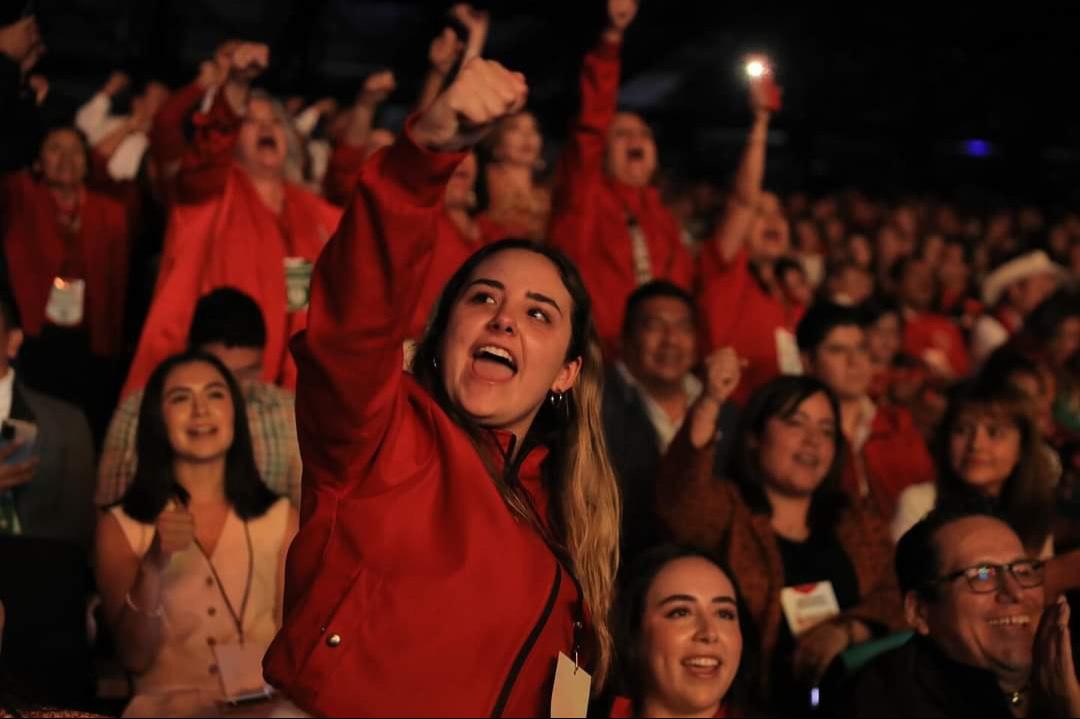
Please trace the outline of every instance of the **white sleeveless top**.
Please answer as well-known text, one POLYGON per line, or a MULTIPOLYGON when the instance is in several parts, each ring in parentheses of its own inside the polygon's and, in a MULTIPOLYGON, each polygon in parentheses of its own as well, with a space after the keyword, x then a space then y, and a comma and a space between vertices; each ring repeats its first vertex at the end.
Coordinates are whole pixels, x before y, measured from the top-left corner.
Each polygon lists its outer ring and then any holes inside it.
MULTIPOLYGON (((125 712, 125 716, 191 716, 199 706, 211 705, 224 697, 213 646, 239 643, 237 627, 208 562, 198 547, 194 545, 173 555, 163 574, 163 634, 161 650, 149 671, 135 677, 136 696, 125 712)), ((263 516, 245 523, 230 508, 220 538, 210 558, 234 611, 241 613, 249 569, 249 540, 253 556, 250 591, 242 620, 245 645, 253 644, 259 648, 259 658, 265 653, 279 628, 276 618, 280 561, 287 538, 290 505, 287 499, 279 499, 263 516)), ((119 506, 111 511, 137 557, 142 558, 151 546, 156 528, 131 519, 119 506)))

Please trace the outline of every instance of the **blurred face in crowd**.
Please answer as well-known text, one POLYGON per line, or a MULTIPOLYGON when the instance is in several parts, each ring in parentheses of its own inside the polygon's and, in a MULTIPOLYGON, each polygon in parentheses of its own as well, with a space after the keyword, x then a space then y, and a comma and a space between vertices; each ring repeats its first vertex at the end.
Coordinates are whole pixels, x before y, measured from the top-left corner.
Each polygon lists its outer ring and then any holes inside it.
POLYGON ((493 152, 495 161, 515 165, 536 168, 542 158, 543 140, 536 117, 531 112, 523 112, 504 119, 498 124, 493 152))
POLYGON ((447 208, 451 210, 468 211, 475 209, 477 202, 475 191, 475 184, 477 179, 478 169, 477 159, 475 153, 470 154, 460 163, 453 173, 447 186, 445 198, 447 208))
POLYGON ((832 218, 825 223, 825 236, 829 247, 835 247, 842 246, 846 238, 847 231, 844 222, 836 218, 832 218))
POLYGON ((1040 372, 1036 373, 1019 370, 1008 376, 1007 381, 1021 391, 1030 398, 1036 410, 1036 416, 1040 433, 1045 437, 1051 436, 1054 431, 1053 405, 1056 395, 1056 383, 1052 374, 1048 372, 1040 372))
POLYGON ((873 363, 880 366, 890 366, 901 349, 903 340, 902 324, 899 316, 893 312, 883 315, 867 329, 868 345, 873 363))
POLYGON ((909 241, 914 239, 918 233, 918 217, 914 208, 909 206, 902 206, 895 210, 892 219, 893 222, 900 231, 909 241))
POLYGON ((801 219, 795 225, 795 233, 797 248, 801 253, 810 255, 819 254, 823 254, 823 245, 821 235, 816 224, 811 219, 801 219))
POLYGON ((747 248, 751 262, 757 264, 765 263, 772 264, 785 255, 790 247, 790 227, 779 199, 775 194, 767 192, 763 194, 750 228, 747 248))
POLYGON ((890 268, 896 261, 905 256, 905 243, 898 230, 891 225, 887 225, 879 231, 877 238, 877 252, 879 267, 886 269, 890 268))
POLYGON ((174 369, 166 379, 163 392, 163 417, 170 442, 177 460, 195 463, 203 463, 223 459, 233 443, 235 426, 235 409, 226 379, 211 365, 201 362, 191 362, 174 369))
POLYGON ((901 279, 900 294, 903 301, 907 306, 918 311, 924 311, 929 310, 934 300, 936 289, 931 265, 923 261, 913 261, 908 264, 901 279))
POLYGON ((998 497, 1019 463, 1022 449, 1021 429, 1015 421, 1001 412, 986 408, 973 408, 959 414, 949 432, 949 452, 952 469, 963 482, 989 497, 998 497))
POLYGON ((216 357, 228 368, 242 388, 246 389, 260 380, 263 368, 264 349, 255 347, 231 347, 222 342, 207 345, 199 348, 200 350, 216 357))
POLYGON ((682 300, 672 297, 660 296, 643 301, 636 310, 636 318, 625 341, 623 360, 633 376, 647 387, 681 385, 696 361, 696 331, 692 310, 682 300))
POLYGON ((22 330, 8 327, 6 322, 0 313, 0 378, 6 377, 12 362, 16 359, 23 342, 24 336, 22 330))
POLYGON ((658 153, 652 130, 639 115, 631 113, 617 113, 609 131, 607 149, 607 170, 610 176, 618 182, 633 187, 642 188, 649 185, 657 168, 658 162, 658 153))
POLYGON ((927 237, 924 242, 921 258, 932 266, 937 266, 941 263, 945 249, 945 241, 943 237, 935 234, 927 237))
POLYGON ((573 302, 556 266, 547 257, 525 250, 505 250, 486 259, 474 270, 463 294, 454 304, 439 353, 438 365, 449 399, 469 420, 485 427, 510 431, 523 438, 550 391, 563 394, 574 386, 581 366, 580 358, 566 361, 572 334, 573 302))
POLYGON ((866 396, 872 380, 872 367, 867 333, 861 327, 853 325, 838 327, 832 330, 821 345, 813 352, 808 354, 807 363, 813 375, 829 386, 842 402, 859 400, 866 396))
POLYGON ((830 471, 836 451, 837 421, 831 403, 825 394, 819 393, 808 398, 788 413, 769 420, 765 428, 764 436, 760 439, 759 458, 767 492, 792 497, 809 497, 821 486, 830 471))
POLYGON ((855 305, 861 304, 873 294, 874 286, 874 278, 867 270, 859 266, 851 265, 846 265, 834 273, 830 280, 830 288, 834 301, 840 301, 844 304, 855 305))
POLYGON ((81 137, 74 129, 62 128, 51 132, 46 136, 40 152, 39 161, 41 172, 47 184, 54 188, 67 189, 77 189, 83 185, 87 174, 87 153, 81 137))
POLYGON ((646 686, 644 702, 639 712, 642 716, 716 716, 740 666, 743 645, 734 587, 729 577, 713 563, 698 557, 687 557, 670 562, 658 574, 648 592, 641 624, 639 655, 642 659, 646 686))
POLYGON ((253 98, 250 102, 239 133, 236 152, 239 163, 250 173, 260 176, 281 177, 283 172, 287 153, 287 132, 270 101, 260 98, 253 98))
POLYGON ((1051 339, 1048 347, 1049 359, 1054 368, 1064 368, 1072 357, 1080 350, 1080 316, 1071 316, 1066 318, 1060 323, 1056 332, 1051 339))
POLYGON ((962 245, 955 243, 949 243, 944 246, 940 260, 938 276, 943 286, 950 288, 959 289, 967 287, 970 281, 971 269, 967 262, 965 249, 962 245))
MULTIPOLYGON (((911 591, 906 600, 908 620, 918 633, 929 638, 952 660, 965 665, 993 672, 1006 690, 1015 691, 1026 686, 1031 669, 1034 638, 1044 605, 1043 587, 1023 588, 1009 572, 1004 572, 999 590, 986 593, 975 593, 965 576, 937 585, 937 598, 932 602, 911 591)), ((973 517, 944 526, 934 538, 939 561, 938 577, 985 564, 1006 565, 1029 558, 1018 536, 1004 522, 988 517, 973 517)))
POLYGON ((168 99, 170 95, 168 87, 162 83, 158 82, 150 82, 146 87, 143 96, 143 100, 145 104, 145 109, 151 117, 155 116, 168 99))
POLYGON ((873 264, 873 250, 867 236, 860 234, 855 234, 850 237, 848 241, 849 256, 851 261, 855 264, 865 269, 870 269, 873 264))
POLYGON ((1010 304, 1025 317, 1057 291, 1059 284, 1057 278, 1051 274, 1044 274, 1027 278, 1016 283, 1008 288, 1008 295, 1010 304))
POLYGON ((804 305, 808 305, 812 302, 814 291, 805 272, 802 268, 790 267, 783 271, 779 279, 786 295, 793 302, 804 305))

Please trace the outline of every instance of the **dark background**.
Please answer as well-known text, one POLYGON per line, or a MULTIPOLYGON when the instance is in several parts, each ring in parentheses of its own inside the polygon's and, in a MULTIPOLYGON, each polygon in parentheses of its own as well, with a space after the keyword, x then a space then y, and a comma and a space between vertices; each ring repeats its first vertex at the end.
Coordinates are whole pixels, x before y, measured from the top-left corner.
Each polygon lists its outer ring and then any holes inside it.
MULTIPOLYGON (((749 120, 740 72, 742 56, 754 50, 769 53, 785 91, 785 111, 775 119, 769 183, 784 189, 828 190, 854 184, 881 193, 907 189, 965 196, 976 186, 1008 200, 1056 204, 1075 199, 1080 183, 1080 87, 1075 77, 1080 58, 1080 12, 1067 6, 1010 4, 1000 11, 988 4, 898 4, 837 9, 827 6, 646 0, 624 46, 623 105, 643 112, 658 130, 662 162, 687 177, 727 180, 749 120), (970 156, 969 140, 984 140, 990 156, 970 156)), ((399 86, 382 118, 390 126, 399 124, 416 95, 426 64, 427 45, 440 28, 449 2, 383 0, 33 0, 51 52, 39 68, 54 84, 49 110, 58 119, 103 83, 112 68, 125 69, 138 81, 157 76, 175 86, 187 82, 219 43, 233 36, 270 43, 273 68, 264 81, 276 93, 352 100, 368 72, 389 67, 398 74, 399 86)), ((527 74, 532 88, 531 102, 551 139, 560 139, 577 105, 577 73, 582 53, 595 39, 603 18, 604 1, 544 2, 533 0, 480 1, 494 15, 487 55, 527 74)), ((27 0, 0 0, 8 16, 19 15, 27 0)))

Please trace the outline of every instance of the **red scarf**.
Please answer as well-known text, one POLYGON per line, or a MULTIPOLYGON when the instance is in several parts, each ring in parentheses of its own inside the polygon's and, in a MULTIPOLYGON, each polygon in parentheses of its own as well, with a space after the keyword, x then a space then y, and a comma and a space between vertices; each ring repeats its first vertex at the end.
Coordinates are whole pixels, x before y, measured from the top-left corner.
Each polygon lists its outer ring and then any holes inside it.
POLYGON ((198 299, 216 288, 232 287, 254 297, 262 310, 268 330, 262 380, 290 388, 295 387, 296 369, 287 346, 292 336, 306 327, 307 311, 287 312, 284 261, 287 257, 301 257, 313 262, 336 230, 342 211, 306 190, 286 184, 284 210, 278 218, 266 206, 245 173, 234 165, 231 169, 223 195, 214 201, 194 206, 180 205, 174 210, 167 231, 162 263, 152 306, 123 395, 127 395, 143 387, 158 364, 186 347, 190 324, 198 299))

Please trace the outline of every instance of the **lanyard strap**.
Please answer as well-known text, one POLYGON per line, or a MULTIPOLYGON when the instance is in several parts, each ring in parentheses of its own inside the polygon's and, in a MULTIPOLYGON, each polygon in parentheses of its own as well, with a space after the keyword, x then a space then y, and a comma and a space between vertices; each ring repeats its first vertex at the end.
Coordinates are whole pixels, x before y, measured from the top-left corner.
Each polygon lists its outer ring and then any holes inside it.
POLYGON ((238 633, 240 644, 244 643, 243 619, 248 605, 253 575, 253 568, 254 562, 252 541, 248 524, 245 520, 244 529, 248 554, 248 569, 243 598, 239 613, 234 608, 229 598, 222 581, 209 555, 199 540, 195 538, 194 543, 206 560, 214 580, 220 592, 226 607, 236 627, 238 633))

